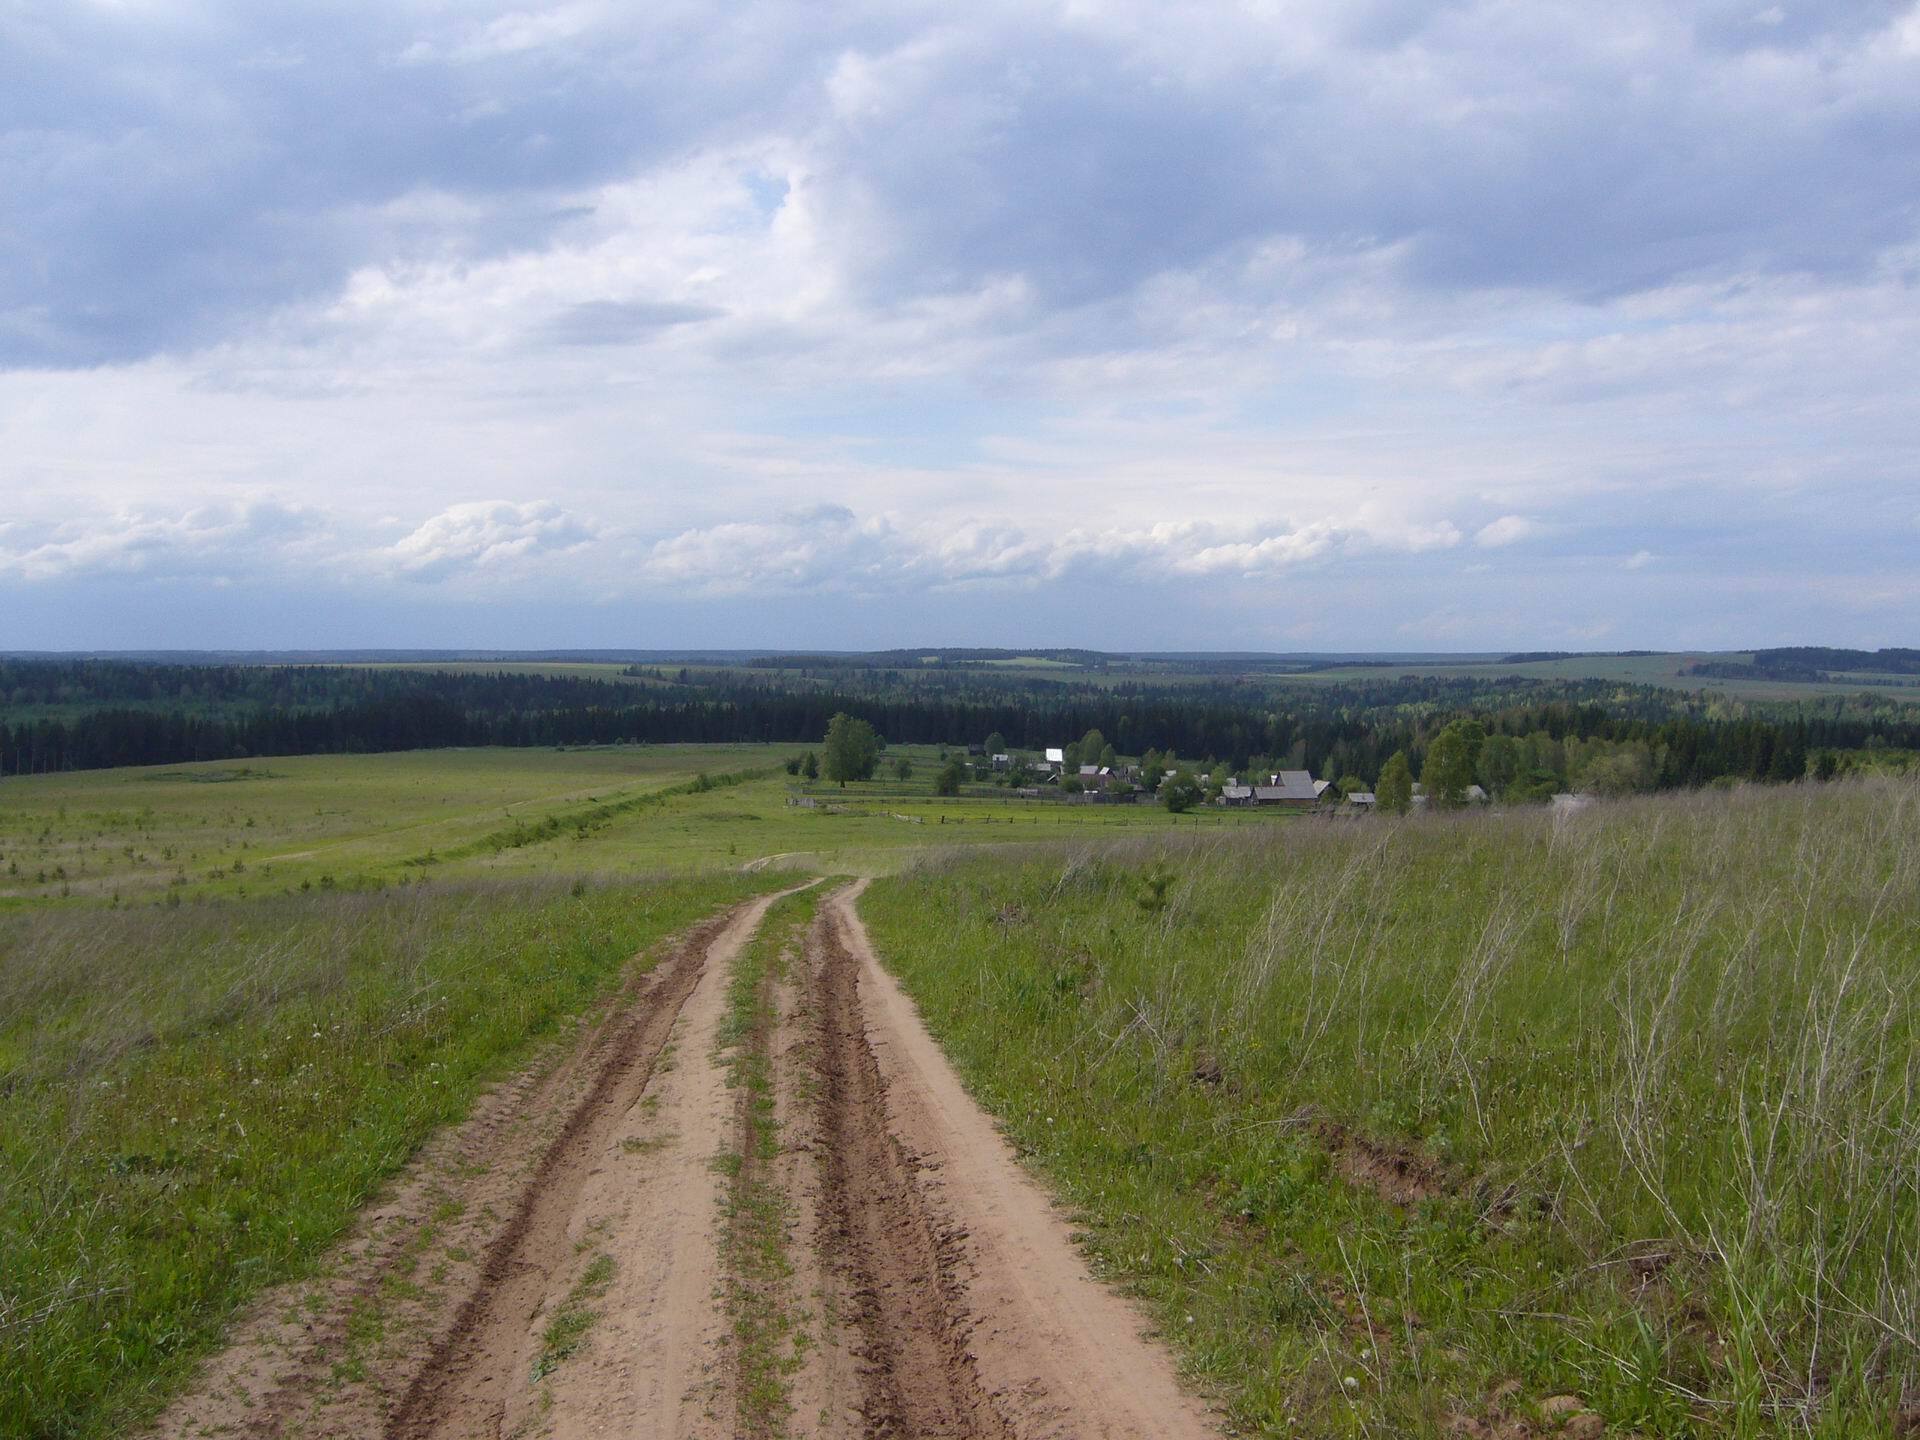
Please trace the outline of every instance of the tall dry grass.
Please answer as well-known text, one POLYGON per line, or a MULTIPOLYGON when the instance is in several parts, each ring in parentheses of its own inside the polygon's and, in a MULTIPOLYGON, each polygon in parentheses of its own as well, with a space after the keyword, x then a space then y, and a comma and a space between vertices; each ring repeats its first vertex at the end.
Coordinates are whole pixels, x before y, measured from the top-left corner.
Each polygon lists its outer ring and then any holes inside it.
MULTIPOLYGON (((1920 786, 1882 779, 1609 804, 1559 822, 1544 812, 1285 826, 1254 845, 1242 836, 1031 855, 1016 864, 960 857, 878 887, 872 909, 882 941, 982 1089, 1024 1130, 1098 1214, 1115 1194, 1178 1213, 1176 1189, 1272 1174, 1304 1166, 1319 1190, 1266 1213, 1271 1241, 1313 1254, 1312 1283, 1386 1293, 1488 1358, 1445 1380, 1353 1366, 1375 1408, 1343 1395, 1334 1413, 1414 1423, 1446 1386, 1475 1385, 1502 1369, 1600 1400, 1624 1423, 1667 1432, 1887 1434, 1920 1380, 1920 1032, 1920 786), (1324 1155, 1329 1123, 1442 1178, 1416 1215, 1368 1214, 1324 1155), (1060 1139, 1060 1096, 1088 1095, 1077 1139, 1060 1139), (1111 1159, 1123 1136, 1138 1156, 1184 1155, 1136 1174, 1111 1159)), ((1247 1320, 1276 1354, 1313 1358, 1247 1320)), ((1238 1262, 1246 1286, 1266 1273, 1257 1257, 1238 1262)), ((1115 1237, 1152 1232, 1116 1219, 1115 1237)), ((1243 1358, 1240 1384, 1266 1372, 1243 1358)), ((1195 1304, 1192 1283, 1167 1290, 1195 1304)))

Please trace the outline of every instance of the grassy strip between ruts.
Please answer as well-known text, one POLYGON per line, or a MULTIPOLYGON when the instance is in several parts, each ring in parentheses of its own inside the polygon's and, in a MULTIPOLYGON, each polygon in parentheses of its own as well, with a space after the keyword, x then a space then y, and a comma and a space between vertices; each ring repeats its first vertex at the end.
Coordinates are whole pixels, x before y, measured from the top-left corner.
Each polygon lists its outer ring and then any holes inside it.
POLYGON ((722 1217, 723 1299, 730 1326, 738 1398, 737 1433, 763 1440, 784 1436, 792 1410, 787 1379, 800 1365, 810 1341, 791 1287, 793 1267, 788 1250, 791 1204, 771 1170, 780 1148, 770 1047, 777 1024, 775 991, 817 910, 823 887, 815 886, 776 901, 756 935, 738 955, 729 978, 728 1007, 718 1041, 731 1086, 738 1090, 737 1146, 722 1154, 719 1163, 726 1179, 722 1217))
POLYGON ((464 1115, 478 1090, 601 996, 636 953, 773 881, 721 874, 596 888, 548 882, 294 897, 167 910, 54 912, 12 918, 0 932, 0 1283, 0 1435, 87 1438, 125 1433, 158 1408, 249 1295, 308 1266, 434 1127, 464 1115))
POLYGON ((1631 802, 1556 821, 1538 814, 1293 828, 1270 838, 952 858, 875 884, 862 904, 878 944, 979 1097, 1082 1218, 1095 1263, 1146 1298, 1187 1364, 1257 1433, 1890 1437, 1920 1428, 1920 787, 1878 782, 1631 802))

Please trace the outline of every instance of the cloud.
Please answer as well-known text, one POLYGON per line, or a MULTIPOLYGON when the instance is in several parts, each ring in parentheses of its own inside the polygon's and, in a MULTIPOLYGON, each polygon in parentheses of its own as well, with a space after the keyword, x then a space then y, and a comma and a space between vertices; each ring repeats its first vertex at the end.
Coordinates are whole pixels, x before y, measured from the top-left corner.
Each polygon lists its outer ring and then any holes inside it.
POLYGON ((1234 526, 1179 520, 1145 527, 1084 527, 1037 534, 1008 521, 976 521, 957 527, 904 524, 895 517, 860 517, 844 506, 822 506, 771 522, 731 523, 692 529, 654 542, 641 573, 647 581, 719 595, 826 592, 908 593, 995 585, 1025 587, 1079 580, 1170 582, 1185 578, 1249 580, 1274 576, 1314 563, 1373 553, 1416 554, 1457 544, 1460 532, 1448 522, 1412 526, 1380 523, 1364 515, 1285 526, 1234 526))
POLYGON ((574 552, 594 541, 597 527, 550 502, 519 504, 502 500, 459 503, 435 515, 378 555, 406 579, 435 583, 466 572, 508 571, 536 557, 574 552))
POLYGON ((1532 538, 1540 533, 1541 528, 1535 520, 1519 515, 1505 515, 1484 526, 1475 533, 1474 540, 1475 545, 1482 548, 1502 548, 1532 538))
POLYGON ((0 176, 11 220, 0 256, 0 360, 78 366, 196 346, 338 289, 353 273, 544 251, 609 187, 741 146, 792 157, 777 215, 809 234, 847 291, 884 310, 1016 283, 1058 314, 1125 297, 1169 272, 1227 275, 1263 248, 1293 245, 1307 261, 1378 253, 1410 284, 1440 292, 1520 287, 1577 299, 1639 293, 1705 274, 1862 274, 1886 248, 1911 241, 1920 176, 1905 160, 1920 129, 1912 11, 1871 0, 1768 12, 1634 0, 1604 13, 1480 0, 1438 10, 1394 4, 1187 8, 981 5, 932 25, 914 9, 804 7, 786 0, 745 0, 722 25, 697 8, 629 10, 598 3, 461 7, 284 5, 191 16, 168 7, 56 7, 0 19, 0 176), (417 193, 457 197, 463 213, 402 220, 393 207, 417 193))
POLYGON ((570 346, 609 346, 626 344, 645 337, 648 333, 720 317, 726 312, 716 306, 659 301, 588 301, 569 305, 536 328, 536 338, 554 344, 570 346))
POLYGON ((306 556, 324 532, 322 517, 311 509, 266 501, 233 506, 212 504, 175 515, 123 512, 116 515, 35 526, 11 525, 0 527, 0 578, 35 583, 111 575, 135 576, 151 580, 194 580, 223 585, 239 578, 269 576, 290 557, 306 556))
POLYGON ((1654 563, 1657 557, 1651 552, 1644 548, 1635 552, 1622 561, 1622 568, 1629 570, 1641 570, 1654 563))
MULTIPOLYGON (((1356 644, 1454 604, 1444 585, 1521 587, 1550 569, 1570 577, 1552 599, 1461 607, 1471 623, 1582 627, 1602 599, 1661 636, 1697 624, 1670 586, 1731 594, 1744 575, 1803 576, 1824 595, 1892 595, 1906 569, 1920 424, 1920 8, 1890 0, 1533 6, 1308 0, 1289 6, 987 3, 959 10, 747 0, 729 9, 488 0, 460 6, 289 3, 270 7, 0 6, 0 415, 7 417, 0 578, 19 588, 306 576, 375 601, 406 579, 414 605, 478 605, 513 576, 516 621, 608 596, 697 601, 886 596, 885 615, 908 629, 1003 613, 1037 625, 1119 616, 1129 594, 1157 599, 1116 627, 1223 636, 1287 593, 1285 626, 1356 644), (248 529, 262 496, 312 516, 295 538, 248 529), (1659 532, 1661 563, 1618 561, 1659 532)), ((1822 612, 1863 640, 1857 608, 1822 612)))

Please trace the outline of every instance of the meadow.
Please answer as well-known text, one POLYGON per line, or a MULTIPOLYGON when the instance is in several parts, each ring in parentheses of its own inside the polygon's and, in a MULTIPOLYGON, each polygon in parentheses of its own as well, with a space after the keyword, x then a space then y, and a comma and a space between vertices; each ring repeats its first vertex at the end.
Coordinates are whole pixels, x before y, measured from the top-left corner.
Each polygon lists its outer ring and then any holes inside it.
POLYGON ((435 1127, 464 1115, 479 1090, 567 1027, 669 935, 765 885, 757 876, 716 874, 693 879, 637 876, 617 888, 534 881, 203 902, 174 908, 64 909, 0 917, 0 1089, 8 1108, 0 1142, 0 1434, 40 1437, 118 1436, 152 1412, 252 1293, 311 1268, 365 1202, 435 1127))
MULTIPOLYGON (((113 1435, 152 1411, 260 1287, 315 1266, 361 1202, 484 1086, 552 1045, 671 933, 794 872, 882 875, 861 904, 876 941, 981 1100, 1079 1218, 1099 1267, 1143 1296, 1194 1374, 1252 1434, 1477 1435, 1573 1417, 1623 1435, 1892 1436, 1920 1421, 1920 1034, 1920 790, 1896 780, 1758 787, 1611 803, 1559 821, 1543 810, 1354 821, 1021 800, 994 786, 934 797, 939 747, 893 746, 877 779, 840 787, 788 775, 797 746, 614 746, 297 757, 8 778, 0 788, 0 1294, 0 1434, 113 1435)), ((774 955, 783 922, 745 957, 755 978, 774 955)))
POLYGON ((444 750, 353 756, 306 756, 11 777, 0 783, 0 906, 143 903, 214 896, 231 899, 475 876, 603 875, 734 866, 777 855, 776 866, 878 872, 930 838, 959 843, 1131 833, 1147 827, 1288 823, 1284 817, 1237 814, 1174 817, 1155 807, 1101 807, 1013 799, 995 786, 971 786, 957 799, 932 795, 941 749, 900 745, 887 751, 886 771, 904 757, 915 775, 835 786, 788 777, 782 763, 804 746, 620 746, 444 750))
POLYGON ((133 768, 0 780, 0 1234, 0 1435, 67 1437, 117 1435, 155 1409, 253 1293, 313 1266, 362 1205, 436 1127, 465 1113, 479 1089, 571 1032, 571 1024, 670 934, 738 899, 791 882, 784 871, 845 863, 886 870, 933 835, 970 843, 1248 824, 1248 817, 1177 819, 1161 811, 1010 802, 1003 793, 934 799, 937 748, 895 750, 916 763, 916 779, 806 786, 783 771, 793 746, 613 746, 575 749, 459 750, 133 768))
POLYGON ((1147 1299, 1188 1365, 1255 1434, 1494 1435, 1560 1427, 1586 1434, 1893 1436, 1913 1431, 1920 1378, 1920 789, 1890 781, 1634 800, 1557 821, 1541 812, 1287 829, 992 855, 948 853, 876 883, 862 904, 876 940, 979 1098, 1076 1213, 1102 1266, 1147 1299))

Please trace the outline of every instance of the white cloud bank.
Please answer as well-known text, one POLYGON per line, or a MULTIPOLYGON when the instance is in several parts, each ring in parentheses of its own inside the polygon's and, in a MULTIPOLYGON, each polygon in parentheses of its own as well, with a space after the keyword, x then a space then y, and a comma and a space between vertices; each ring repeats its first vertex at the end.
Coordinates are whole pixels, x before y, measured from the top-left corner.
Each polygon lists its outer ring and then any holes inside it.
POLYGON ((1920 466, 1920 168, 1920 7, 1866 0, 1752 12, 1715 3, 1546 6, 985 4, 957 12, 749 0, 731 10, 513 1, 453 7, 404 3, 362 9, 69 7, 0 18, 0 187, 9 198, 0 252, 0 605, 40 589, 105 643, 125 598, 92 585, 306 585, 488 605, 510 586, 515 615, 577 623, 576 599, 887 596, 894 639, 998 617, 985 596, 1017 592, 1034 636, 1118 644, 1139 629, 1087 595, 1153 586, 1158 643, 1235 642, 1218 617, 1271 610, 1342 647, 1378 644, 1424 614, 1433 638, 1469 644, 1490 615, 1662 644, 1698 615, 1833 640, 1913 639, 1896 597, 1872 614, 1835 596, 1902 596, 1920 466), (1521 606, 1444 604, 1446 586, 1492 592, 1568 575, 1521 606), (1337 593, 1342 629, 1297 617, 1337 593))

